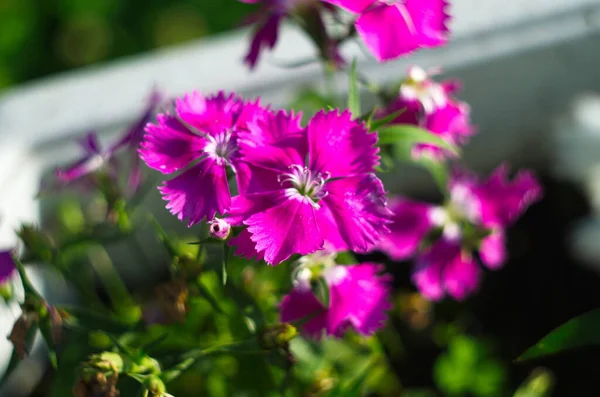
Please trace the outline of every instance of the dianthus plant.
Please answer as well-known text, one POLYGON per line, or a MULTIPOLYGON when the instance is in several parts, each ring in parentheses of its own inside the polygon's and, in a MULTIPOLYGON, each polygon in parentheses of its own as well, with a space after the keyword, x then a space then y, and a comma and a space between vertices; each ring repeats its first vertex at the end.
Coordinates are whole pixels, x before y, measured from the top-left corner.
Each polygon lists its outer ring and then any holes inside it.
POLYGON ((332 76, 348 74, 348 102, 339 103, 340 92, 316 92, 320 106, 290 106, 232 92, 204 92, 193 89, 171 98, 153 93, 141 117, 104 149, 93 131, 79 141, 84 153, 78 161, 62 166, 44 185, 43 196, 59 195, 58 218, 41 226, 22 225, 18 233, 22 243, 0 251, 0 282, 5 300, 13 299, 9 285, 23 285, 22 311, 10 336, 17 358, 27 356, 35 330, 41 330, 59 381, 69 380, 74 397, 132 395, 137 391, 146 396, 191 395, 355 395, 357 389, 399 396, 400 384, 388 361, 386 338, 399 338, 389 320, 402 318, 398 290, 416 289, 419 302, 468 299, 477 295, 485 269, 498 270, 507 262, 507 230, 543 193, 532 171, 519 171, 512 179, 505 164, 483 179, 459 165, 462 148, 478 130, 470 121, 471 106, 459 98, 460 82, 435 78, 440 71, 411 66, 403 79, 383 90, 358 73, 357 61, 344 58, 344 44, 355 37, 380 63, 443 45, 450 39, 448 21, 451 10, 448 0, 241 0, 260 8, 246 22, 253 30, 244 63, 258 69, 265 51, 275 48, 285 21, 297 24, 314 43, 318 59, 332 76), (407 162, 431 170, 444 199, 438 202, 420 202, 398 191, 397 176, 408 170, 407 162), (73 305, 61 305, 42 296, 28 278, 26 268, 35 264, 48 267, 63 277, 73 294, 73 305), (361 110, 359 93, 380 101, 374 109, 361 110), (412 287, 394 276, 409 265, 412 287), (86 200, 72 200, 73 188, 86 200), (156 192, 156 200, 144 200, 156 192), (414 259, 411 265, 397 262, 414 259))

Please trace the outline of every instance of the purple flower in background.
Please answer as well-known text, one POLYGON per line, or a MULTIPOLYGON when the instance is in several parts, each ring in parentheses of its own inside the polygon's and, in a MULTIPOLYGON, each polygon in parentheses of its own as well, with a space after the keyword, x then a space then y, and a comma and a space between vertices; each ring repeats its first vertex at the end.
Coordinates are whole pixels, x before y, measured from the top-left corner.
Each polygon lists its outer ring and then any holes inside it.
POLYGON ((110 156, 110 153, 102 150, 101 145, 95 132, 89 132, 85 137, 77 139, 79 146, 83 149, 84 153, 82 158, 64 168, 58 168, 56 171, 56 175, 59 181, 66 184, 79 179, 98 170, 103 166, 110 156))
POLYGON ((272 50, 275 46, 278 39, 279 30, 282 20, 286 17, 302 8, 313 8, 317 6, 319 0, 239 0, 239 1, 252 4, 261 3, 261 10, 247 19, 246 23, 256 23, 256 27, 254 31, 249 50, 243 61, 252 69, 255 67, 258 62, 260 54, 263 49, 267 49, 272 50))
POLYGON ((433 300, 440 300, 447 294, 455 300, 462 300, 477 289, 480 279, 480 269, 476 262, 468 251, 461 248, 460 240, 453 240, 443 237, 436 241, 427 249, 419 253, 415 259, 415 266, 412 276, 413 281, 421 293, 427 298, 433 300))
POLYGON ((346 266, 336 265, 325 269, 322 275, 329 289, 329 307, 325 306, 313 293, 308 278, 299 280, 289 294, 284 297, 280 305, 281 322, 292 322, 313 315, 301 328, 304 333, 314 338, 318 338, 325 334, 340 337, 349 329, 353 329, 364 335, 370 335, 383 326, 387 318, 386 312, 391 308, 389 280, 389 276, 378 276, 383 266, 370 263, 346 266))
POLYGON ((141 158, 148 166, 165 174, 170 174, 183 170, 181 174, 163 184, 159 189, 167 203, 167 208, 181 220, 187 219, 190 227, 206 218, 211 220, 216 213, 223 214, 230 206, 231 198, 228 181, 227 168, 234 172, 239 186, 244 186, 245 170, 240 164, 237 141, 240 133, 246 130, 249 122, 268 113, 258 102, 246 102, 234 94, 227 95, 222 92, 208 98, 194 92, 176 100, 174 112, 157 115, 157 124, 148 124, 139 153, 141 158))
POLYGON ((131 158, 129 182, 128 185, 131 191, 136 191, 139 185, 140 175, 140 166, 137 151, 144 133, 144 127, 150 120, 154 113, 156 107, 160 100, 160 94, 155 90, 151 95, 147 106, 140 117, 135 121, 115 143, 110 145, 107 149, 103 149, 95 132, 90 132, 84 137, 78 140, 78 144, 83 150, 84 154, 82 158, 67 166, 56 170, 56 177, 63 184, 67 184, 80 179, 100 169, 111 161, 115 162, 114 155, 122 151, 128 151, 132 154, 131 158))
POLYGON ((396 197, 389 200, 389 208, 394 214, 392 223, 388 225, 390 233, 383 237, 376 248, 384 252, 391 258, 395 260, 403 260, 412 257, 419 247, 422 241, 429 232, 433 226, 432 220, 429 214, 434 205, 396 197))
POLYGON ((233 223, 241 222, 249 228, 235 240, 244 248, 237 253, 264 258, 266 262, 273 265, 282 262, 294 254, 306 255, 323 248, 325 243, 335 250, 352 250, 364 252, 373 246, 387 230, 390 213, 386 206, 383 184, 375 175, 374 170, 379 161, 375 145, 378 135, 369 133, 364 123, 352 119, 349 112, 321 111, 311 119, 306 129, 301 129, 293 116, 283 112, 249 124, 249 131, 239 136, 241 158, 248 166, 249 182, 243 193, 233 201, 230 213, 233 223), (255 243, 255 254, 249 254, 251 242, 255 243))
POLYGON ((5 282, 14 274, 16 270, 16 266, 13 258, 12 253, 9 249, 4 251, 0 251, 0 284, 5 282))
MULTIPOLYGON (((414 66, 408 69, 407 79, 401 84, 398 96, 388 106, 385 110, 379 113, 380 117, 398 112, 403 112, 394 119, 393 124, 411 124, 421 127, 442 138, 447 142, 453 145, 464 145, 476 131, 470 124, 470 109, 469 105, 454 98, 452 94, 459 90, 459 83, 451 80, 439 83, 431 79, 429 74, 421 68, 414 66)), ((415 158, 426 156, 436 160, 443 160, 454 155, 450 152, 431 144, 419 144, 414 146, 412 153, 415 158)))
POLYGON ((483 264, 488 268, 494 270, 502 266, 507 256, 505 245, 505 229, 517 220, 530 205, 541 199, 542 189, 531 171, 520 171, 511 182, 508 177, 508 168, 504 165, 496 169, 488 179, 482 181, 465 172, 455 172, 449 182, 450 200, 443 206, 434 206, 403 199, 392 199, 390 208, 395 215, 390 226, 391 233, 384 236, 377 247, 397 261, 415 256, 415 269, 413 273, 413 280, 423 295, 432 300, 438 300, 448 295, 457 300, 463 299, 478 287, 481 272, 471 251, 477 250, 483 264))
POLYGON ((460 199, 460 204, 471 219, 489 228, 510 226, 519 217, 524 213, 529 206, 541 198, 542 188, 532 172, 527 170, 519 171, 511 181, 508 176, 509 170, 508 166, 501 164, 486 181, 478 181, 475 176, 464 173, 456 172, 450 183, 452 195, 460 199))
POLYGON ((410 53, 421 48, 430 48, 443 45, 447 42, 448 30, 446 24, 449 17, 445 10, 448 4, 446 0, 323 0, 358 15, 355 24, 356 30, 369 49, 380 62, 393 59, 410 53))

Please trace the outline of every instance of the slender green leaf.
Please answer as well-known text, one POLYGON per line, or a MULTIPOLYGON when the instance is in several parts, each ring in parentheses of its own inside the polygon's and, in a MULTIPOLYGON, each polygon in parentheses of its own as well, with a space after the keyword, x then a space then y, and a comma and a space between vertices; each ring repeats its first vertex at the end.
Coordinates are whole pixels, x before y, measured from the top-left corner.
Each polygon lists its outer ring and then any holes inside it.
POLYGON ((21 279, 22 284, 26 295, 29 294, 37 298, 42 299, 41 295, 37 291, 29 279, 26 273, 24 266, 15 253, 13 253, 12 256, 17 270, 21 279))
POLYGON ((357 68, 356 59, 354 59, 352 63, 351 68, 349 75, 349 85, 348 104, 348 108, 354 117, 360 117, 360 98, 358 86, 357 73, 357 68))
POLYGON ((150 215, 149 220, 158 236, 159 239, 169 254, 172 259, 178 256, 178 252, 174 245, 169 238, 167 234, 162 227, 154 217, 154 216, 150 215))
POLYGON ((329 307, 330 301, 329 287, 326 281, 323 277, 318 277, 312 286, 313 293, 322 304, 327 308, 329 307))
POLYGON ((223 243, 223 249, 222 270, 222 281, 223 285, 226 285, 227 281, 227 268, 229 263, 230 255, 230 248, 228 244, 227 243, 223 243))
POLYGON ((225 313, 224 311, 219 304, 217 300, 212 294, 199 277, 197 281, 198 290, 200 293, 215 310, 219 313, 223 314, 225 313))
POLYGON ((591 345, 600 345, 600 308, 594 310, 572 319, 555 329, 526 351, 516 361, 524 361, 549 355, 580 347, 591 345))
POLYGON ((87 309, 67 306, 58 306, 57 308, 67 312, 68 316, 65 320, 65 324, 67 327, 82 328, 89 330, 100 330, 109 333, 118 334, 135 330, 136 326, 118 321, 115 318, 96 313, 87 309))
POLYGON ((46 343, 48 350, 48 354, 50 362, 55 371, 58 367, 58 363, 56 349, 56 342, 55 342, 51 324, 49 320, 39 322, 39 328, 41 333, 46 343))
POLYGON ((424 129, 412 125, 402 124, 387 126, 379 129, 379 145, 392 144, 399 145, 400 150, 396 150, 396 155, 404 157, 403 160, 409 158, 411 149, 413 145, 421 143, 426 144, 431 144, 447 150, 457 155, 460 153, 458 148, 442 139, 442 138, 424 129))
POLYGON ((400 110, 392 113, 388 115, 381 118, 375 119, 371 119, 369 123, 369 126, 371 131, 375 131, 385 126, 391 122, 399 116, 405 112, 405 108, 400 110))
POLYGON ((203 245, 222 244, 223 242, 223 240, 217 239, 213 237, 208 237, 199 241, 189 242, 186 244, 193 245, 203 245))
POLYGON ((413 162, 421 166, 429 171, 440 190, 443 192, 447 191, 448 181, 448 170, 445 162, 437 161, 424 157, 413 162))

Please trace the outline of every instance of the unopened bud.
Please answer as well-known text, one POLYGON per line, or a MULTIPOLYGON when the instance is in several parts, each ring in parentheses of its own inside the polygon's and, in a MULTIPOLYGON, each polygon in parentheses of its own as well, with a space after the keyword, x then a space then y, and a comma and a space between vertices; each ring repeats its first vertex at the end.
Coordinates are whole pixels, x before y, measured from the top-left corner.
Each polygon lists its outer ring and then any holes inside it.
POLYGON ((104 372, 114 372, 118 373, 122 372, 124 364, 122 357, 118 353, 108 352, 104 352, 99 354, 91 355, 88 361, 89 365, 94 368, 104 372))
POLYGON ((229 237, 231 229, 231 225, 225 220, 220 218, 214 218, 210 223, 210 233, 211 237, 221 240, 225 240, 229 237))
POLYGON ((92 374, 80 377, 76 384, 73 386, 72 391, 74 397, 119 397, 120 393, 116 388, 116 386, 118 379, 118 374, 115 373, 108 377, 101 372, 97 372, 92 374))
POLYGON ((146 388, 148 392, 148 397, 174 397, 167 393, 166 387, 161 379, 153 376, 147 379, 145 383, 146 388))
POLYGON ((2 282, 0 280, 0 296, 4 301, 8 302, 13 299, 14 290, 10 281, 2 282))
POLYGON ((27 356, 28 352, 28 344, 27 337, 32 326, 37 320, 37 314, 35 313, 24 312, 18 319, 15 323, 11 332, 8 338, 13 345, 16 353, 18 357, 22 360, 27 356))
POLYGON ((162 310, 160 318, 162 319, 161 323, 167 324, 184 321, 188 311, 188 297, 189 293, 187 285, 184 280, 175 280, 159 285, 156 289, 156 294, 159 305, 162 310))
POLYGON ((267 328, 260 333, 260 343, 262 347, 266 349, 281 348, 287 349, 290 341, 298 335, 298 331, 293 325, 286 323, 279 323, 281 324, 276 324, 267 328))

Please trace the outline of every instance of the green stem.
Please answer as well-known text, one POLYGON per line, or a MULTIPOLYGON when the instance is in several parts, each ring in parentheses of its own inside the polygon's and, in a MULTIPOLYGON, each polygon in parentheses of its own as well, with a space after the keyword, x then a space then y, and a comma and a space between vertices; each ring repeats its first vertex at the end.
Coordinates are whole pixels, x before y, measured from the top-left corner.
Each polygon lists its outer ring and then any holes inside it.
POLYGON ((20 277, 24 290, 26 294, 30 294, 38 298, 42 298, 31 282, 26 273, 24 266, 15 253, 12 253, 13 260, 20 277))
POLYGON ((251 338, 251 339, 219 345, 203 349, 198 349, 192 350, 181 356, 182 361, 163 373, 161 379, 166 383, 170 382, 176 379, 184 372, 193 366, 200 359, 215 353, 247 353, 257 354, 263 352, 256 348, 257 342, 255 338, 251 338), (246 347, 252 347, 255 349, 246 349, 246 347))
POLYGON ((124 305, 129 306, 133 304, 133 301, 123 281, 114 266, 106 250, 101 245, 91 246, 89 252, 89 259, 92 266, 94 268, 105 288, 114 308, 117 309, 124 305))

